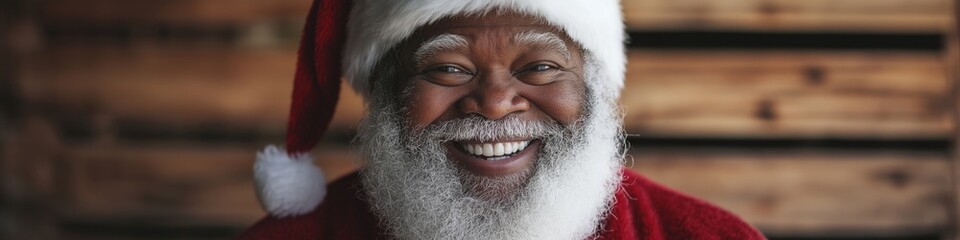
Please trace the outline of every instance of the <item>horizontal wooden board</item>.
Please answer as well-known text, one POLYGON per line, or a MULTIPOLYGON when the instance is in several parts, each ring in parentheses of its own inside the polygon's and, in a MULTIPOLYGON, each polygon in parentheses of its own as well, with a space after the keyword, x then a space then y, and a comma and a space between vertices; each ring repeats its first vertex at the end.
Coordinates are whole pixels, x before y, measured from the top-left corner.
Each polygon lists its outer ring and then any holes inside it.
MULTIPOLYGON (((85 219, 138 219, 146 223, 162 224, 166 221, 186 221, 199 225, 213 225, 246 226, 265 215, 259 206, 253 189, 252 166, 258 149, 241 147, 203 147, 176 145, 155 146, 115 146, 109 147, 87 146, 75 147, 63 153, 63 167, 57 171, 65 175, 64 194, 61 205, 65 215, 78 221, 85 219)), ((343 151, 328 152, 321 149, 322 154, 316 160, 319 166, 326 171, 328 181, 338 178, 354 169, 351 156, 343 151)))
POLYGON ((623 0, 622 5, 628 27, 632 29, 658 29, 662 30, 685 29, 718 30, 773 31, 811 31, 868 32, 933 33, 943 33, 950 27, 950 0, 807 0, 803 1, 787 0, 734 0, 722 1, 700 0, 677 1, 669 0, 623 0))
MULTIPOLYGON (((248 128, 270 133, 282 133, 285 127, 289 106, 296 55, 292 50, 276 50, 207 48, 200 47, 145 48, 48 48, 49 54, 40 54, 25 75, 21 86, 24 98, 34 107, 51 107, 65 119, 97 117, 108 122, 124 121, 143 122, 183 128, 212 125, 233 128, 248 128)), ((335 121, 346 126, 354 126, 362 111, 362 100, 345 86, 335 121)))
POLYGON ((255 0, 168 0, 162 1, 140 0, 92 0, 84 1, 57 0, 53 1, 45 1, 42 7, 42 16, 47 23, 57 25, 104 24, 114 25, 123 24, 168 24, 190 26, 195 26, 231 24, 245 24, 261 22, 269 22, 281 20, 295 20, 302 21, 305 17, 312 1, 306 0, 273 0, 269 1, 255 0))
POLYGON ((264 214, 259 208, 252 186, 252 167, 254 150, 244 151, 209 149, 116 149, 88 148, 74 150, 67 153, 69 160, 63 171, 71 176, 67 182, 65 203, 67 216, 90 216, 94 218, 136 218, 157 220, 181 218, 188 219, 203 219, 213 224, 222 221, 235 224, 250 223, 264 214))
MULTIPOLYGON (((620 101, 626 106, 626 127, 629 132, 649 136, 686 137, 755 137, 832 138, 948 138, 952 128, 947 97, 947 83, 941 58, 938 54, 921 52, 782 52, 634 51, 629 54, 628 79, 620 101)), ((59 114, 76 117, 95 116, 116 121, 150 122, 169 126, 231 126, 281 134, 285 126, 295 59, 295 52, 277 50, 158 47, 144 48, 108 48, 103 49, 91 48, 53 48, 32 61, 21 86, 28 105, 52 108, 59 114)), ((355 127, 363 111, 362 100, 346 87, 333 121, 340 129, 355 127)))
MULTIPOLYGON (((781 31, 858 31, 881 32, 916 32, 937 33, 945 31, 949 27, 950 15, 949 0, 810 0, 804 1, 782 0, 741 0, 721 1, 699 0, 678 1, 664 0, 623 0, 622 5, 628 27, 632 29, 670 29, 674 30, 697 29, 714 29, 758 31, 774 30, 781 31)), ((156 24, 178 24, 186 26, 229 24, 275 21, 279 19, 302 20, 311 1, 303 0, 282 0, 270 1, 248 0, 175 0, 161 1, 135 0, 99 0, 81 1, 58 0, 45 2, 42 12, 46 23, 57 25, 106 24, 110 25, 151 23, 156 24)))
POLYGON ((625 123, 628 132, 649 136, 752 137, 846 138, 949 138, 952 127, 948 102, 948 85, 942 60, 938 54, 899 52, 788 52, 633 51, 629 54, 628 79, 621 101, 626 107, 625 123))
POLYGON ((947 223, 947 212, 949 201, 949 165, 947 153, 894 152, 886 151, 861 152, 801 151, 797 150, 775 151, 748 151, 681 149, 661 150, 642 150, 631 152, 632 168, 657 181, 681 191, 714 203, 739 215, 768 234, 783 236, 846 234, 852 236, 896 234, 938 231, 947 223))

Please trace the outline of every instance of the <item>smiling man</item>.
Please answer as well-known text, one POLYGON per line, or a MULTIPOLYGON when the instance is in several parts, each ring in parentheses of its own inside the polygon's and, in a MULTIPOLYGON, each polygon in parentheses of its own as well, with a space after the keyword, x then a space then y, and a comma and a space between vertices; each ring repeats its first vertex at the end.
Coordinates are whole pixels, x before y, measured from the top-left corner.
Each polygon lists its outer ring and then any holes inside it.
POLYGON ((307 22, 297 74, 286 153, 271 147, 259 155, 255 168, 260 199, 270 215, 243 233, 242 239, 700 239, 764 239, 756 230, 723 210, 665 188, 621 167, 624 152, 623 133, 616 102, 622 87, 624 66, 623 31, 618 2, 609 0, 389 1, 358 0, 352 4, 334 1, 316 1, 307 22), (367 110, 356 141, 364 163, 359 173, 335 181, 325 190, 322 176, 305 155, 326 128, 338 92, 341 64, 346 79, 365 97, 367 110))

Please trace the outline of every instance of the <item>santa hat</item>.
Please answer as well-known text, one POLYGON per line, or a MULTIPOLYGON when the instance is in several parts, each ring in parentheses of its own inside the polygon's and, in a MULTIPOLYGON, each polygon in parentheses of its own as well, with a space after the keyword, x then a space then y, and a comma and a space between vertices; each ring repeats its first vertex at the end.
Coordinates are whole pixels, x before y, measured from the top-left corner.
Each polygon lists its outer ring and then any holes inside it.
POLYGON ((325 181, 321 171, 313 165, 310 157, 306 154, 317 142, 324 133, 332 117, 340 91, 340 78, 345 78, 355 91, 369 100, 371 72, 387 51, 408 37, 418 28, 446 17, 466 13, 475 13, 496 9, 506 9, 542 18, 549 24, 563 30, 571 39, 582 47, 590 63, 599 67, 589 85, 598 88, 595 92, 609 99, 616 99, 622 86, 626 58, 623 45, 624 31, 619 3, 615 0, 394 0, 387 1, 377 0, 315 0, 308 16, 301 41, 288 126, 285 151, 271 146, 258 154, 254 169, 258 197, 266 211, 277 217, 300 215, 311 211, 320 204, 325 194, 325 181))

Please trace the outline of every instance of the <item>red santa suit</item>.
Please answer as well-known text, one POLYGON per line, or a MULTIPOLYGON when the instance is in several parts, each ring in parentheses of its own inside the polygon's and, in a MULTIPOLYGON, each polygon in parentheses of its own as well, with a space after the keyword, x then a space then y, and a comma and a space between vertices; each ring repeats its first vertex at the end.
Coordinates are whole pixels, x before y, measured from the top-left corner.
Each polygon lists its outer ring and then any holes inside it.
MULTIPOLYGON (((595 239, 646 239, 650 240, 669 239, 734 239, 738 240, 765 239, 760 233, 734 215, 705 202, 674 191, 651 181, 627 169, 623 169, 621 187, 615 192, 615 201, 600 230, 595 235, 595 239)), ((238 238, 244 240, 277 239, 390 239, 364 199, 362 188, 357 174, 352 174, 332 183, 329 187, 330 192, 325 201, 313 211, 301 216, 282 218, 268 216, 249 228, 238 238)))

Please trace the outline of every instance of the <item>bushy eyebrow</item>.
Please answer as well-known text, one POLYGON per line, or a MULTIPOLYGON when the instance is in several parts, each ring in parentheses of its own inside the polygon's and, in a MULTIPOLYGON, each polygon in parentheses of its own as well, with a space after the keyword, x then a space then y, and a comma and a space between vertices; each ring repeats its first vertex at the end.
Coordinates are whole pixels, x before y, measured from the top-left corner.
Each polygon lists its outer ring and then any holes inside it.
POLYGON ((554 49, 561 52, 566 59, 566 60, 570 60, 571 54, 565 42, 560 37, 553 33, 548 32, 528 31, 519 33, 514 36, 514 44, 521 45, 532 45, 542 49, 554 49))
POLYGON ((436 54, 441 51, 460 48, 466 48, 468 45, 466 38, 460 35, 445 33, 446 34, 441 34, 430 39, 425 42, 414 52, 413 59, 416 64, 421 64, 425 59, 433 57, 436 54))

